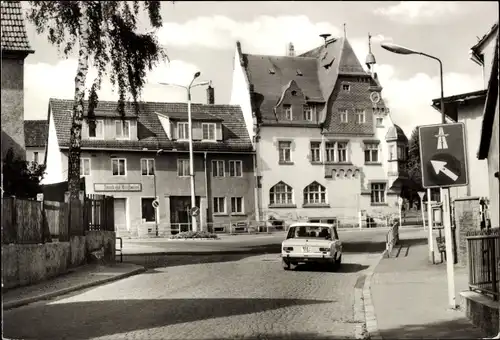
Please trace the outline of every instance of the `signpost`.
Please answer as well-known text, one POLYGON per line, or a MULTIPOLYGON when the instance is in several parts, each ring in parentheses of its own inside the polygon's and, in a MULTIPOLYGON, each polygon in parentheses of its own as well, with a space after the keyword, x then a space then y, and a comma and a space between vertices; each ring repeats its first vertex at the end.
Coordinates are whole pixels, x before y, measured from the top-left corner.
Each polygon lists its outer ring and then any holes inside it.
POLYGON ((154 209, 157 209, 159 207, 159 203, 157 199, 155 199, 154 201, 153 199, 152 205, 154 209))
POLYGON ((425 217, 424 212, 424 205, 423 200, 425 193, 425 191, 418 191, 418 194, 420 198, 420 203, 422 217, 422 221, 424 229, 425 231, 426 229, 425 217))
POLYGON ((199 208, 195 206, 196 207, 191 208, 191 216, 196 217, 199 215, 200 210, 199 208))
POLYGON ((402 197, 398 197, 399 214, 399 227, 402 227, 402 206, 404 201, 402 197))
MULTIPOLYGON (((454 266, 452 244, 451 222, 449 190, 442 190, 445 188, 460 186, 466 186, 468 183, 468 171, 465 141, 465 128, 463 123, 453 123, 449 124, 439 124, 423 126, 419 126, 419 137, 421 162, 422 180, 423 187, 428 189, 428 202, 430 199, 430 188, 440 188, 442 207, 442 222, 445 234, 446 251, 448 283, 448 291, 449 303, 452 308, 456 308, 454 274, 454 266)), ((430 243, 432 238, 432 228, 430 228, 430 243)))

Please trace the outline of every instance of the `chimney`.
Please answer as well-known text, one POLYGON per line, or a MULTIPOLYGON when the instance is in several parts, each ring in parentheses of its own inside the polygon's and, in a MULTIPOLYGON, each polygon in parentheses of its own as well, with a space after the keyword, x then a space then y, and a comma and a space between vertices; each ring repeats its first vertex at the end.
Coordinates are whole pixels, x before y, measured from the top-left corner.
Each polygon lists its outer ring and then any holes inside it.
POLYGON ((207 91, 207 104, 214 104, 215 101, 214 96, 214 88, 212 86, 211 80, 210 82, 206 91, 207 91))
POLYGON ((287 52, 287 56, 292 57, 296 56, 295 55, 295 51, 294 46, 292 42, 291 41, 288 45, 287 52))

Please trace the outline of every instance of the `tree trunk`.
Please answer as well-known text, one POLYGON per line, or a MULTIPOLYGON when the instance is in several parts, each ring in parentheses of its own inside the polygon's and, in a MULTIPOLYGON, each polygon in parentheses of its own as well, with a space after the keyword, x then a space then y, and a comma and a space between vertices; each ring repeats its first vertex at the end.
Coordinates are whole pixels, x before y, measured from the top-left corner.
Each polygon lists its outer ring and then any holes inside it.
POLYGON ((70 195, 70 210, 70 228, 79 229, 81 224, 77 219, 80 214, 80 201, 79 197, 80 185, 80 166, 81 144, 81 135, 83 115, 83 106, 85 90, 85 85, 89 67, 89 57, 90 53, 88 44, 89 30, 89 25, 87 15, 86 5, 81 1, 82 11, 82 16, 80 17, 79 48, 79 52, 77 73, 75 79, 75 91, 73 111, 72 124, 70 132, 70 142, 68 160, 68 188, 70 195))

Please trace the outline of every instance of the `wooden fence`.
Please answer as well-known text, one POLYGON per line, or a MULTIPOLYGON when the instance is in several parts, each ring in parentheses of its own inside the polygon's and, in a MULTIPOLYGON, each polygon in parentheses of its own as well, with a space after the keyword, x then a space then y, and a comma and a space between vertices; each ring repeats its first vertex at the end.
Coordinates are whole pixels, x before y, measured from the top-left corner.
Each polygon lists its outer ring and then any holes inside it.
POLYGON ((83 215, 84 219, 84 230, 87 231, 97 230, 104 231, 115 231, 114 220, 114 198, 111 196, 92 194, 85 196, 84 203, 84 211, 83 215))
POLYGON ((21 200, 14 197, 4 197, 2 200, 2 231, 4 244, 14 243, 25 244, 34 244, 43 243, 49 237, 46 222, 44 216, 41 202, 32 200, 21 200))
POLYGON ((68 207, 68 204, 63 202, 49 201, 44 201, 43 206, 45 213, 46 219, 50 232, 51 238, 57 238, 61 241, 68 241, 69 239, 68 207))

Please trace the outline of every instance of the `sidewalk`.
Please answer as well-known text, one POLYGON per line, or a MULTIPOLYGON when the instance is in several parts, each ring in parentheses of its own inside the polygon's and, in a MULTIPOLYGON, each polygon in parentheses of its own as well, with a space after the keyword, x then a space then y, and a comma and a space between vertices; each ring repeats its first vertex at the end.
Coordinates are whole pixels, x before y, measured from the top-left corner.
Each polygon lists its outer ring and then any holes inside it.
MULTIPOLYGON (((465 316, 465 312, 462 308, 454 310, 448 308, 448 292, 446 270, 446 263, 431 265, 428 260, 428 249, 425 231, 411 238, 401 240, 402 250, 397 258, 383 258, 374 272, 371 282, 371 294, 379 333, 383 339, 409 338, 450 339, 480 338, 487 337, 479 329, 473 326, 465 316)), ((467 268, 455 267, 456 305, 463 305, 459 292, 468 289, 468 277, 467 268)))
POLYGON ((61 295, 84 289, 125 278, 145 271, 144 267, 132 264, 124 263, 117 263, 112 265, 87 265, 71 269, 69 273, 60 276, 34 285, 15 288, 2 292, 3 302, 3 309, 5 310, 18 307, 42 300, 49 299, 61 295))

